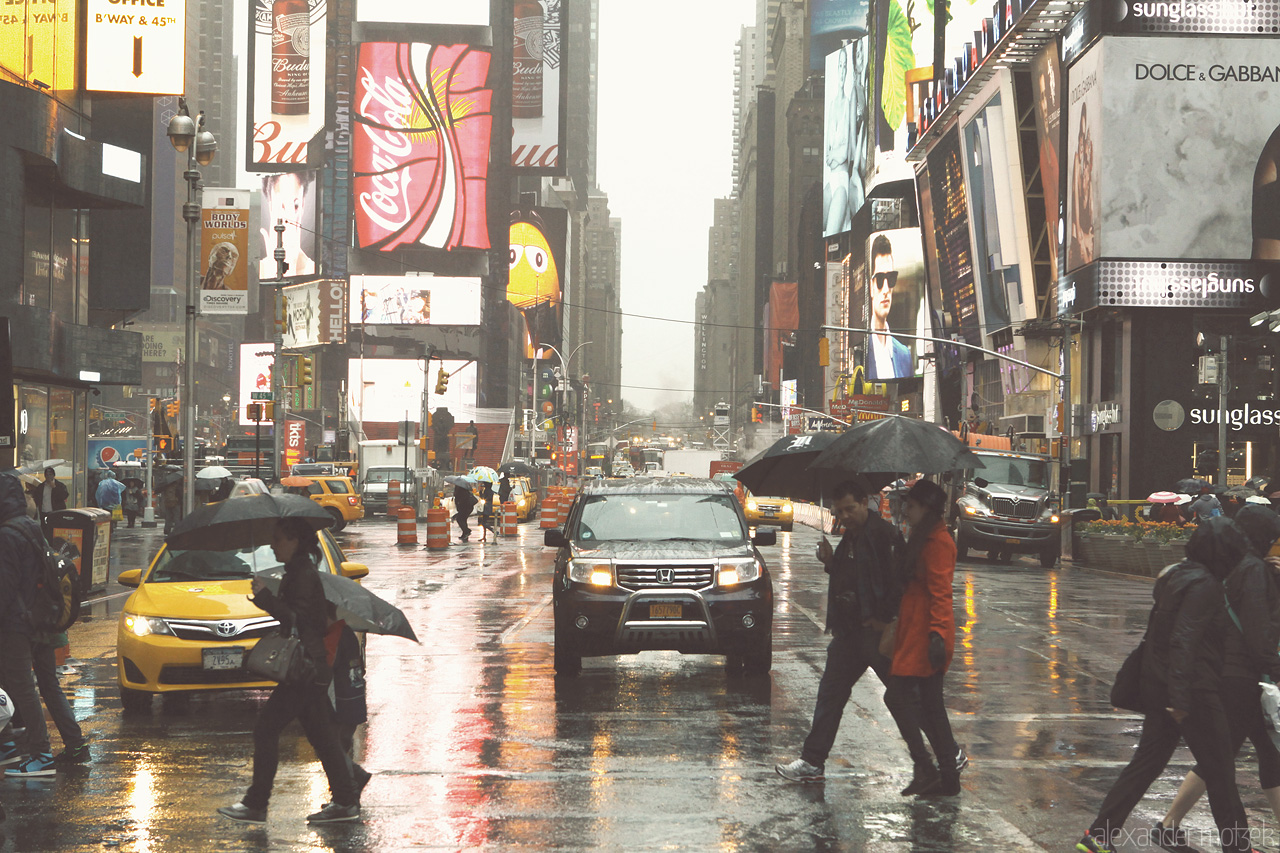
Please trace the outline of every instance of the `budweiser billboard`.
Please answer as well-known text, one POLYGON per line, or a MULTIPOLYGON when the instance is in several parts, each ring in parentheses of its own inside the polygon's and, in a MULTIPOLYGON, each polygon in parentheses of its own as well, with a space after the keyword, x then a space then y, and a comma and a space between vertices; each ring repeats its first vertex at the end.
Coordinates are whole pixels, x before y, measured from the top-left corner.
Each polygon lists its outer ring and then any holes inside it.
POLYGON ((218 188, 205 188, 203 195, 200 266, 201 270, 201 312, 208 314, 248 314, 248 251, 251 193, 247 190, 218 188))
POLYGON ((493 123, 489 82, 490 52, 467 45, 367 43, 360 46, 356 77, 353 159, 356 241, 357 248, 390 251, 404 247, 489 249, 486 198, 489 149, 493 123))
POLYGON ((562 0, 515 0, 513 23, 512 114, 512 167, 518 174, 565 175, 565 163, 562 153, 565 130, 565 114, 563 106, 567 100, 567 75, 562 73, 564 45, 567 41, 567 23, 562 0))
POLYGON ((252 0, 248 48, 248 122, 247 171, 296 171, 308 165, 308 152, 312 142, 324 132, 325 102, 327 0, 252 0))
POLYGON ((280 475, 286 475, 290 473, 293 465, 302 463, 305 456, 306 438, 306 424, 304 420, 285 420, 283 439, 283 457, 280 475))
POLYGON ((299 349, 335 343, 345 343, 346 309, 347 296, 345 283, 340 280, 319 280, 282 288, 285 312, 285 326, 282 336, 282 346, 287 349, 299 349))

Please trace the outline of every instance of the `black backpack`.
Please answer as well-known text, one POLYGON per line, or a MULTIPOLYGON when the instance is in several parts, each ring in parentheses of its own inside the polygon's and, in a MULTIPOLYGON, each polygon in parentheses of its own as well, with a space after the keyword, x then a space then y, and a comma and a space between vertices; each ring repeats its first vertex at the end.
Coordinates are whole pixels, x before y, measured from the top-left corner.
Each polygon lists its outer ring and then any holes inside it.
POLYGON ((81 606, 78 572, 73 562, 65 556, 53 550, 42 536, 33 531, 34 523, 26 524, 15 518, 3 522, 3 526, 16 530, 32 547, 39 562, 35 597, 27 614, 34 632, 57 633, 65 632, 79 617, 81 606))

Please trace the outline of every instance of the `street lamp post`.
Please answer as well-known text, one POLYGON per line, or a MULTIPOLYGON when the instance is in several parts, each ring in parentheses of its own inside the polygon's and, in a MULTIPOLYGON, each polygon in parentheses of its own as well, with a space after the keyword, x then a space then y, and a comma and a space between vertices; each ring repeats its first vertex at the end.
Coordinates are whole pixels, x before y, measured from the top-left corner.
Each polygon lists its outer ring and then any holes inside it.
POLYGON ((195 270, 195 234, 201 211, 199 199, 201 174, 196 166, 207 166, 213 161, 218 145, 212 133, 203 129, 206 118, 201 110, 195 120, 191 118, 185 98, 179 98, 179 112, 168 123, 167 135, 175 150, 188 153, 188 162, 184 177, 188 184, 187 200, 182 207, 182 215, 186 225, 186 266, 185 270, 187 299, 185 318, 185 348, 181 388, 183 457, 183 499, 184 515, 194 510, 195 401, 194 396, 195 377, 196 323, 199 305, 195 270))
MULTIPOLYGON (((594 342, 588 341, 580 344, 571 352, 567 359, 555 346, 548 344, 541 344, 542 347, 549 349, 556 354, 561 363, 561 379, 565 382, 569 382, 569 377, 568 366, 579 351, 594 342)), ((562 468, 563 464, 564 442, 562 441, 560 446, 562 457, 562 468)), ((581 436, 579 435, 578 440, 581 444, 581 436)))

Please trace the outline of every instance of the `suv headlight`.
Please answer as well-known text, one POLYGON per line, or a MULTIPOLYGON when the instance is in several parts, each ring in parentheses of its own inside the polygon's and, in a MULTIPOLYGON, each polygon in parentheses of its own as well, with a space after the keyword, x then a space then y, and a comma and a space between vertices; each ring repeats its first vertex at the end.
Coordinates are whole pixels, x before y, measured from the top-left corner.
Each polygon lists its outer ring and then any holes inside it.
POLYGON ((720 563, 717 576, 717 583, 721 586, 728 586, 757 580, 762 576, 763 566, 761 561, 755 558, 734 560, 725 560, 720 563))
POLYGON ((123 616, 124 628, 137 637, 143 637, 153 634, 174 636, 174 633, 166 621, 157 617, 144 616, 125 612, 123 616))
POLYGON ((604 587, 613 586, 613 573, 611 563, 588 560, 575 560, 570 561, 568 569, 568 576, 570 581, 604 587))

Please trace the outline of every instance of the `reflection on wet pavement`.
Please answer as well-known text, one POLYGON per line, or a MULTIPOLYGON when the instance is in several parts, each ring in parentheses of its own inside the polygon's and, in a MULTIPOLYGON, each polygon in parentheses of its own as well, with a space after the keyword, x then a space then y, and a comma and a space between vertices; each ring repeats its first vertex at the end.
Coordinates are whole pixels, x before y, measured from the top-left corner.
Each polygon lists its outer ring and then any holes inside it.
MULTIPOLYGON (((794 758, 807 731, 824 655, 825 576, 812 557, 819 534, 801 527, 765 550, 776 586, 775 664, 767 679, 727 674, 721 659, 655 651, 625 658, 587 658, 579 678, 558 681, 552 676, 550 556, 535 525, 523 525, 517 539, 432 551, 394 546, 395 525, 370 519, 338 535, 349 558, 371 566, 365 585, 404 609, 423 643, 376 636, 368 639, 369 721, 356 740, 362 763, 375 774, 363 797, 365 820, 357 825, 310 829, 303 817, 329 798, 323 772, 298 729, 287 731, 267 827, 250 829, 215 818, 214 808, 237 801, 250 781, 253 719, 265 693, 215 693, 157 701, 151 713, 123 715, 115 692, 115 623, 128 591, 114 584, 87 609, 87 621, 74 628, 67 690, 92 742, 93 763, 46 780, 0 782, 0 799, 9 811, 0 851, 499 850, 944 851, 1070 849, 1133 747, 1139 722, 1108 707, 1110 677, 1143 630, 1151 583, 1066 567, 1046 571, 1028 561, 964 563, 955 576, 957 655, 946 689, 957 737, 972 757, 960 799, 936 801, 903 800, 897 793, 910 776, 910 764, 880 698, 882 688, 870 673, 856 688, 821 786, 790 785, 773 774, 773 763, 794 758)), ((1134 828, 1155 822, 1190 762, 1182 751, 1132 820, 1134 828)), ((159 536, 156 532, 119 531, 111 573, 144 565, 159 536)), ((1258 820, 1265 808, 1247 761, 1242 762, 1242 792, 1258 820)), ((1203 805, 1187 822, 1194 829, 1212 825, 1203 805)))

